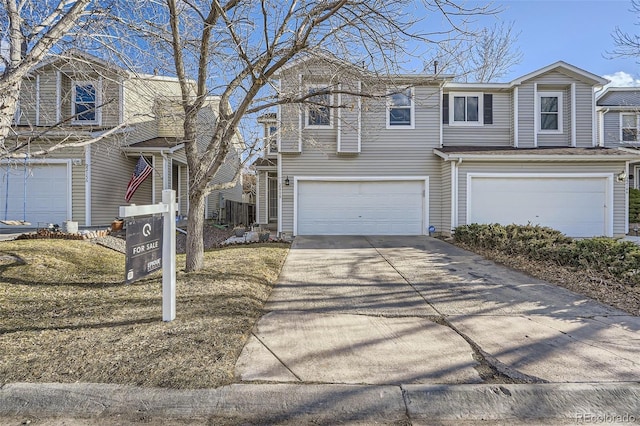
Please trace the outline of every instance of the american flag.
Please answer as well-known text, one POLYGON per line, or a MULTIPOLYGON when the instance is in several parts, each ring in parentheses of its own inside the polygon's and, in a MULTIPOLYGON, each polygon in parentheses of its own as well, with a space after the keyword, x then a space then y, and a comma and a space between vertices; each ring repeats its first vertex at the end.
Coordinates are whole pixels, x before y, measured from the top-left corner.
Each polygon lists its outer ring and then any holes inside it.
POLYGON ((135 167, 134 171, 130 180, 128 184, 125 196, 125 201, 129 202, 132 197, 134 193, 140 185, 152 171, 153 169, 144 158, 142 155, 141 155, 135 167))

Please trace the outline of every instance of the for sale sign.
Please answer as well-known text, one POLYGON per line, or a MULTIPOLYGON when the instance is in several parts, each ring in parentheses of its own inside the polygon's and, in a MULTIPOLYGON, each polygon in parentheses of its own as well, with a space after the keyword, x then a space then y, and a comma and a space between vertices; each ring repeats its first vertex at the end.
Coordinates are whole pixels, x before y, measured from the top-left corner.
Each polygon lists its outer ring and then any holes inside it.
POLYGON ((159 216, 150 218, 126 220, 126 273, 125 282, 130 283, 159 270, 162 268, 163 218, 159 216))

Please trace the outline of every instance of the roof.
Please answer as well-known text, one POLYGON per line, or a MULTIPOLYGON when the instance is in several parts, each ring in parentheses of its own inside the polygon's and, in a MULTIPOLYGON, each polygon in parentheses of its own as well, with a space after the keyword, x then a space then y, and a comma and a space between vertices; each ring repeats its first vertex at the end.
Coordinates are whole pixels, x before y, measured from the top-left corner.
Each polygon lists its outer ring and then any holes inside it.
POLYGON ((640 154, 640 150, 636 153, 616 148, 605 148, 601 147, 587 148, 553 147, 525 148, 503 147, 463 146, 450 146, 434 149, 434 153, 444 159, 449 161, 458 160, 495 161, 534 160, 557 161, 580 161, 605 160, 637 160, 640 154))
POLYGON ((259 158, 252 164, 257 168, 272 168, 277 166, 277 160, 275 160, 264 158, 259 158))
POLYGON ((582 80, 590 83, 594 85, 605 85, 609 83, 609 80, 587 71, 562 61, 558 61, 554 63, 527 74, 511 82, 512 85, 517 85, 533 78, 551 71, 557 70, 559 69, 565 72, 572 74, 582 80))
POLYGON ((508 89, 520 85, 524 82, 531 79, 551 71, 558 70, 571 75, 594 86, 602 86, 608 83, 609 81, 599 76, 574 66, 563 61, 559 61, 534 71, 518 78, 508 83, 472 83, 450 82, 445 83, 445 88, 462 89, 486 89, 501 90, 508 89))
POLYGON ((129 146, 122 148, 126 152, 156 152, 161 151, 174 152, 184 147, 184 144, 180 138, 170 137, 157 137, 129 145, 129 146))
POLYGON ((310 60, 321 60, 338 66, 344 69, 351 69, 364 75, 374 76, 381 80, 417 80, 425 82, 444 81, 450 80, 454 77, 453 75, 436 73, 437 74, 427 73, 399 74, 377 74, 364 68, 359 67, 358 65, 337 57, 330 53, 321 51, 319 52, 305 52, 294 59, 288 62, 275 73, 274 78, 278 79, 281 73, 301 65, 310 60))

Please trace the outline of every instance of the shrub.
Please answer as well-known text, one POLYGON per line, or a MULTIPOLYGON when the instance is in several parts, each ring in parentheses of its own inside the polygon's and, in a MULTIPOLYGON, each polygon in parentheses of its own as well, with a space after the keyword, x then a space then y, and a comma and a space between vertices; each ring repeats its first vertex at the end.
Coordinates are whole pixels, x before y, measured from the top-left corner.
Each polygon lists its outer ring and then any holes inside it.
POLYGON ((576 267, 604 273, 617 278, 626 280, 630 284, 640 283, 640 248, 632 242, 603 237, 575 240, 566 236, 560 232, 547 227, 532 225, 471 224, 456 228, 454 234, 454 240, 474 248, 480 248, 500 251, 506 254, 524 256, 530 259, 543 262, 552 262, 562 265, 576 267))
POLYGON ((629 191, 629 209, 628 213, 630 222, 640 222, 640 189, 630 188, 629 191))

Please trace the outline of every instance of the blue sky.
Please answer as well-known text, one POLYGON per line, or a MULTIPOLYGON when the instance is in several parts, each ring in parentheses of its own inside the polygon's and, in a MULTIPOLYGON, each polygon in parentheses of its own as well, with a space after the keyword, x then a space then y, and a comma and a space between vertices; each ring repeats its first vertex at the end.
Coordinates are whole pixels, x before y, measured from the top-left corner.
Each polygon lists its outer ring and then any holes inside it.
POLYGON ((615 48, 612 35, 617 26, 629 33, 640 34, 640 17, 630 12, 631 0, 505 0, 492 3, 504 9, 497 17, 484 18, 489 24, 496 19, 514 23, 514 31, 519 32, 518 45, 523 54, 522 62, 512 68, 511 73, 502 80, 509 81, 559 60, 564 61, 614 81, 615 85, 640 85, 640 67, 635 59, 609 59, 606 54, 615 48))

